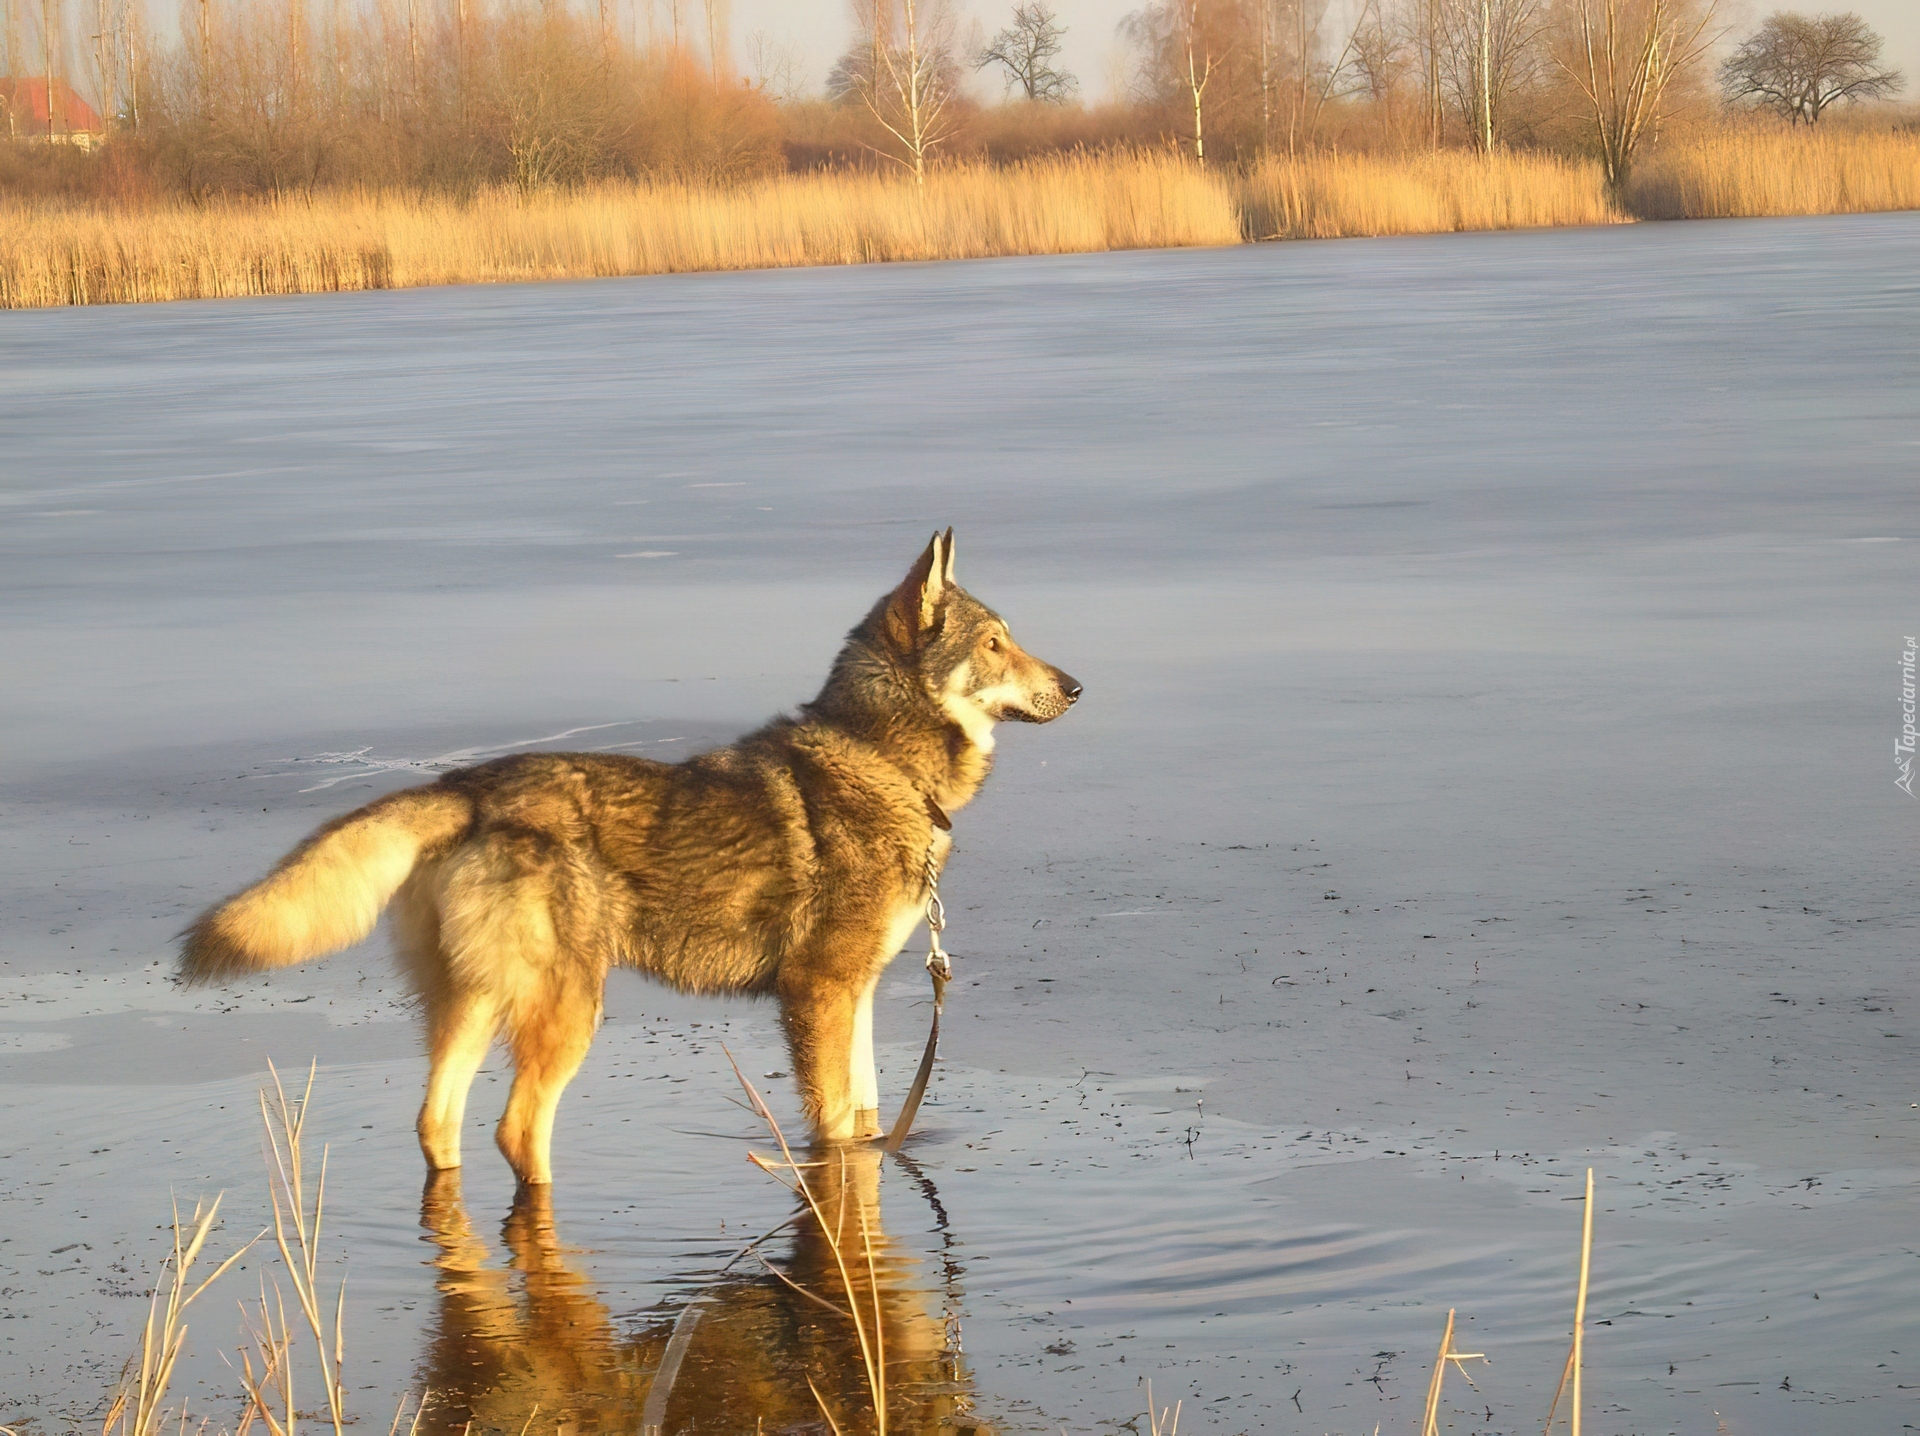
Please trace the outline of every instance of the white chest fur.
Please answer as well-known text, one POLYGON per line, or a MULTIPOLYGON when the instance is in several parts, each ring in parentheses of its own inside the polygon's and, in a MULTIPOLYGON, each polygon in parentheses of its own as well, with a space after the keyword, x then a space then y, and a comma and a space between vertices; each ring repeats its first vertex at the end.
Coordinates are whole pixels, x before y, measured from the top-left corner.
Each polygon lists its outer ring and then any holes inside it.
POLYGON ((882 954, 882 963, 889 963, 900 954, 925 915, 925 902, 923 896, 902 901, 890 918, 883 945, 882 954))

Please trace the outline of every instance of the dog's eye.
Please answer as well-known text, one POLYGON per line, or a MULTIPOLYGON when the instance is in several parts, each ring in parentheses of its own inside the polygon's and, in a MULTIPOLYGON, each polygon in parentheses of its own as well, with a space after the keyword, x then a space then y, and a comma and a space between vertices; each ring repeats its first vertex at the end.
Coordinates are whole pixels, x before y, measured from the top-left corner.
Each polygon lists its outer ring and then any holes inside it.
POLYGON ((998 639, 994 637, 989 637, 986 642, 986 646, 989 651, 999 651, 1001 645, 998 639))

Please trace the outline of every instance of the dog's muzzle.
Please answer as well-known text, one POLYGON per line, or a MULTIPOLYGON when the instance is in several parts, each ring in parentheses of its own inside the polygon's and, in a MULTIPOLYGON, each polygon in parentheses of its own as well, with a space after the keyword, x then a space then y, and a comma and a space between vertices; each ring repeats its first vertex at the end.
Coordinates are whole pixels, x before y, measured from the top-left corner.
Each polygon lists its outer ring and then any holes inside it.
POLYGON ((1055 685, 1054 690, 1035 694, 1032 700, 1031 721, 1044 723, 1052 720, 1064 713, 1078 700, 1083 690, 1080 683, 1062 671, 1054 670, 1055 685))

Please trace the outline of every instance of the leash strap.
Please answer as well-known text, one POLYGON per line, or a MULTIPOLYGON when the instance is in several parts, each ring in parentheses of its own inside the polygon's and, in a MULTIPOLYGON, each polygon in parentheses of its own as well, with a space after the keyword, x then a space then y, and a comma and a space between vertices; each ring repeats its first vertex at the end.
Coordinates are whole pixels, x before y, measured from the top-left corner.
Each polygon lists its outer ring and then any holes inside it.
POLYGON ((952 977, 951 957, 942 947, 940 935, 946 926, 944 907, 939 894, 933 846, 930 842, 924 865, 924 877, 928 894, 925 917, 931 944, 925 963, 933 986, 933 1012, 928 1039, 914 1080, 901 1110, 882 1148, 889 1154, 898 1153, 910 1131, 924 1096, 936 1057, 946 989, 952 977))

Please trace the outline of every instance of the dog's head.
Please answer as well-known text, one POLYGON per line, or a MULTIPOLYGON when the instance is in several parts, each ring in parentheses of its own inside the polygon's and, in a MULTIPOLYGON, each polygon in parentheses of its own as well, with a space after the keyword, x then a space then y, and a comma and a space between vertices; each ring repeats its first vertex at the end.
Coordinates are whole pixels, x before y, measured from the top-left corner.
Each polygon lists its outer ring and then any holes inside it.
POLYGON ((951 528, 935 537, 885 604, 883 623, 888 643, 908 663, 942 711, 977 743, 990 746, 991 727, 996 721, 1049 722, 1066 712, 1080 697, 1082 686, 1067 673, 1026 653, 1013 638, 1004 620, 953 582, 954 546, 951 528))

